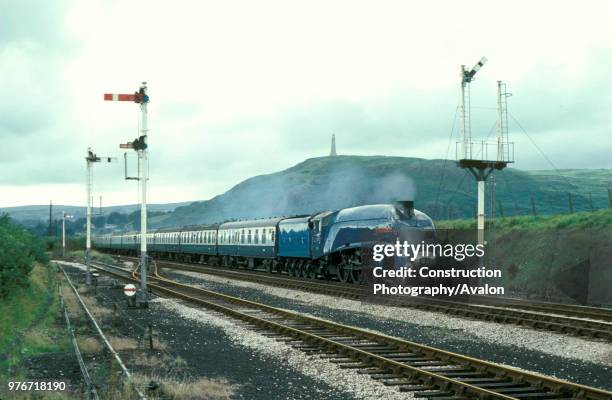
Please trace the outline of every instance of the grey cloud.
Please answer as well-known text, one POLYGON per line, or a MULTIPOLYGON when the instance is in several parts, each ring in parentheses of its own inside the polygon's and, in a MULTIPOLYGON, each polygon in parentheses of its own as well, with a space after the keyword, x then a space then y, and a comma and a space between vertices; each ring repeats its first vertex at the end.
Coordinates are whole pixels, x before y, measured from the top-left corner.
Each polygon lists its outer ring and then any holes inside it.
POLYGON ((69 38, 64 29, 64 14, 69 3, 65 0, 42 1, 36 0, 21 0, 17 1, 7 1, 3 2, 0 20, 2 27, 0 34, 0 47, 11 43, 30 44, 38 44, 37 51, 47 51, 55 49, 62 49, 69 38))

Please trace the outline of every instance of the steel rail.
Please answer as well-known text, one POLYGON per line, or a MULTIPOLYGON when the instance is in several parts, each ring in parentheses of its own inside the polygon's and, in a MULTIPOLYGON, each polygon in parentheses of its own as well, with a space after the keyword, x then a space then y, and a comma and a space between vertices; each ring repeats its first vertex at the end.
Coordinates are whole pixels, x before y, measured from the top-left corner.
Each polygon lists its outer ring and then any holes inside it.
MULTIPOLYGON (((424 298, 386 297, 384 303, 394 306, 415 308, 500 323, 506 323, 546 330, 582 337, 591 337, 612 341, 612 323, 606 320, 608 314, 602 313, 605 318, 601 321, 563 315, 563 311, 555 308, 547 308, 545 314, 539 309, 530 310, 526 308, 535 308, 528 304, 523 307, 518 303, 512 306, 499 304, 493 305, 476 304, 454 301, 424 298)), ((194 266, 188 264, 164 261, 159 263, 160 267, 196 272, 213 274, 230 278, 280 287, 301 290, 359 300, 367 300, 366 287, 333 283, 326 283, 290 277, 282 277, 250 271, 238 271, 202 266, 194 266)), ((608 317, 612 320, 612 314, 608 317)))
POLYGON ((131 385, 141 400, 147 400, 147 398, 140 390, 132 378, 131 374, 123 362, 118 354, 114 349, 95 319, 87 307, 64 269, 61 265, 57 264, 62 271, 70 287, 71 287, 79 302, 89 319, 94 326, 98 334, 104 343, 106 347, 114 357, 123 372, 126 379, 131 385))
POLYGON ((60 306, 63 312, 66 323, 67 329, 70 335, 71 341, 85 384, 87 388, 87 399, 93 398, 95 400, 100 400, 96 390, 88 371, 87 367, 85 363, 79 348, 70 320, 61 291, 61 287, 58 285, 58 293, 60 301, 60 306))
MULTIPOLYGON (((519 398, 564 399, 568 398, 602 400, 612 398, 612 392, 577 384, 447 351, 389 336, 309 316, 160 278, 150 277, 157 282, 149 285, 153 291, 188 301, 226 314, 261 328, 311 344, 311 350, 321 353, 332 353, 340 356, 339 360, 350 368, 377 368, 381 375, 404 380, 399 387, 419 391, 425 397, 464 398, 469 395, 478 398, 512 399, 519 398), (450 371, 456 371, 458 378, 453 378, 449 371, 430 371, 392 359, 392 354, 404 355, 409 358, 420 357, 430 361, 438 361, 439 365, 454 366, 450 371), (374 343, 371 348, 343 343, 337 338, 345 336, 351 338, 349 342, 365 341, 374 343), (276 316, 272 320, 248 314, 254 310, 276 316), (231 308, 229 304, 243 307, 242 311, 231 308), (461 375, 469 377, 462 380, 461 375), (433 389, 436 394, 429 394, 433 389)), ((119 273, 97 266, 101 271, 129 281, 135 280, 123 272, 119 273)), ((399 385, 388 380, 389 385, 399 385)))
MULTIPOLYGON (((603 321, 612 322, 612 308, 597 307, 569 304, 547 302, 507 297, 497 297, 475 295, 470 297, 471 304, 490 305, 502 307, 513 307, 526 310, 546 312, 554 312, 563 315, 580 318, 585 318, 598 319, 603 321)), ((160 260, 160 264, 166 265, 170 268, 191 270, 198 271, 202 269, 213 271, 224 271, 229 273, 242 274, 260 275, 277 279, 285 279, 295 281, 304 281, 316 283, 320 285, 333 286, 349 290, 360 289, 352 284, 331 281, 327 282, 315 281, 290 275, 285 275, 281 276, 261 270, 230 270, 205 264, 197 264, 164 260, 160 260)), ((132 257, 122 256, 128 259, 135 259, 132 257)), ((457 302, 447 301, 453 303, 457 302)))

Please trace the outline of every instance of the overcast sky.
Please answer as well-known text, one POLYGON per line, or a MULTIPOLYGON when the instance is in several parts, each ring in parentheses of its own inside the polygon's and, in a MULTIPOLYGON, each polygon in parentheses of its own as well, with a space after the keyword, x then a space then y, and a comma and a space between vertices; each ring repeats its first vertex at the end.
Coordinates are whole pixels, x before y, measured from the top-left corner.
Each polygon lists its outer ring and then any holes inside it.
MULTIPOLYGON (((339 154, 380 155, 445 158, 459 97, 459 65, 471 66, 484 55, 489 59, 472 85, 473 138, 485 137, 495 124, 496 80, 506 80, 510 92, 509 111, 558 168, 612 168, 612 29, 609 23, 612 7, 609 1, 556 2, 478 1, 463 2, 383 1, 140 1, 0 0, 0 207, 30 204, 84 204, 85 152, 89 145, 99 154, 119 157, 115 164, 95 164, 95 196, 102 194, 106 205, 138 202, 136 183, 123 180, 123 154, 117 145, 137 137, 138 106, 132 103, 104 102, 102 93, 133 93, 143 79, 149 82, 151 203, 207 199, 228 189, 247 177, 282 170, 310 157, 328 154, 331 134, 335 132, 339 154)), ((510 136, 516 147, 516 168, 549 169, 549 164, 510 118, 510 136)), ((454 138, 449 157, 454 157, 454 138)))

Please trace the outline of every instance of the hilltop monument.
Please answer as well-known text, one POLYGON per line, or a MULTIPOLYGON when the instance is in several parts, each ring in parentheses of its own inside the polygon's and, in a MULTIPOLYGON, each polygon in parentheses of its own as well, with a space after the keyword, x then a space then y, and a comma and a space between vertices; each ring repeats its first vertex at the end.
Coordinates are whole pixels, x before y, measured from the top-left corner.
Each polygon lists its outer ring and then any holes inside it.
POLYGON ((329 156, 332 157, 337 156, 336 147, 335 134, 332 134, 331 144, 331 148, 329 156))

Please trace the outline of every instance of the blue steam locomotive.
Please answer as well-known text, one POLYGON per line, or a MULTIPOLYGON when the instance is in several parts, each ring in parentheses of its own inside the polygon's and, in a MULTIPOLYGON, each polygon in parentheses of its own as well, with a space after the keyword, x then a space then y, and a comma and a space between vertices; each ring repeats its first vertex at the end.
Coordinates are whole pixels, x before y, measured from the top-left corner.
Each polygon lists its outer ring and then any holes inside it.
MULTIPOLYGON (((391 204, 367 205, 300 216, 236 221, 226 222, 219 225, 202 225, 179 228, 166 228, 150 231, 147 235, 147 249, 152 257, 237 268, 258 269, 310 278, 322 277, 326 279, 336 278, 340 281, 358 283, 361 279, 361 269, 365 253, 376 243, 394 243, 398 240, 420 241, 423 236, 433 234, 433 222, 426 214, 414 209, 413 201, 404 201, 391 204)), ((93 238, 93 246, 101 250, 124 254, 136 255, 140 247, 140 232, 99 235, 93 238)))

